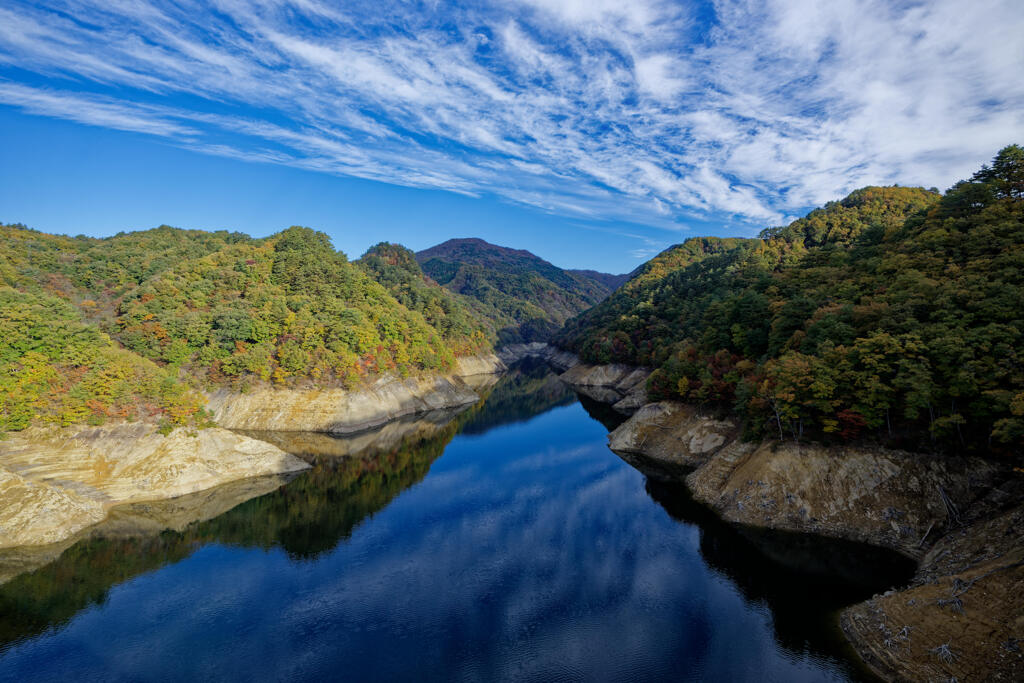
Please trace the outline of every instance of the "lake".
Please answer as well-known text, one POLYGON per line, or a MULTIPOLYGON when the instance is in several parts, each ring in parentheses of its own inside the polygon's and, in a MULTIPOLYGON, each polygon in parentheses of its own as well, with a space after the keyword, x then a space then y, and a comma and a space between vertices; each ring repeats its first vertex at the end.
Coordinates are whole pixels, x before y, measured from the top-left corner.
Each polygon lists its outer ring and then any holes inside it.
POLYGON ((644 475, 611 452, 605 442, 614 418, 598 406, 581 402, 541 366, 529 364, 502 379, 485 400, 463 413, 421 416, 343 440, 309 433, 263 435, 315 465, 292 480, 248 482, 162 504, 131 506, 42 566, 0 584, 0 680, 539 680, 860 680, 868 676, 845 646, 834 620, 836 611, 906 579, 912 567, 893 555, 860 545, 731 527, 690 500, 683 486, 644 475))

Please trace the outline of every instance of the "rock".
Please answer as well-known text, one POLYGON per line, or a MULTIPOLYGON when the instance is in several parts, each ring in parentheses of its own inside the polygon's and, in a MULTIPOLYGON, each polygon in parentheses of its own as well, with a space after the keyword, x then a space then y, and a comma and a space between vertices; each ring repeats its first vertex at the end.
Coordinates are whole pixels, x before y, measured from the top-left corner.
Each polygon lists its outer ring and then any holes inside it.
MULTIPOLYGON (((692 407, 676 402, 647 403, 609 435, 609 447, 640 468, 677 478, 682 474, 694 498, 712 508, 727 521, 758 527, 810 533, 878 545, 917 559, 951 522, 944 497, 959 511, 973 510, 975 515, 1006 507, 1008 501, 1020 500, 1018 492, 999 488, 1009 469, 984 459, 937 456, 878 448, 828 446, 775 441, 743 442, 737 420, 700 416, 692 407)), ((577 366, 587 377, 611 381, 626 374, 607 365, 600 375, 577 366)))
POLYGON ((610 404, 619 412, 629 415, 647 402, 646 389, 646 381, 650 374, 650 370, 621 364, 601 365, 596 366, 577 363, 560 375, 560 379, 571 386, 579 393, 599 402, 610 404))
POLYGON ((364 457, 371 454, 390 451, 411 439, 423 440, 434 436, 456 416, 469 407, 463 407, 404 417, 387 423, 381 426, 342 438, 322 432, 250 431, 243 432, 246 436, 269 442, 284 451, 295 455, 308 462, 359 455, 364 457))
POLYGON ((105 519, 57 542, 0 549, 0 585, 21 574, 53 562, 68 548, 82 540, 98 537, 119 537, 123 538, 155 535, 167 529, 182 531, 190 524, 215 518, 247 500, 269 493, 289 481, 295 474, 283 474, 247 478, 171 499, 115 506, 108 511, 105 519))
POLYGON ((615 411, 624 415, 631 415, 647 404, 648 398, 646 388, 646 379, 629 390, 623 398, 612 404, 612 407, 615 411))
POLYGON ((558 370, 564 372, 574 367, 580 363, 579 357, 570 352, 551 347, 550 353, 545 357, 549 364, 558 370))
POLYGON ((736 441, 716 451, 709 461, 686 478, 694 497, 712 508, 729 521, 757 526, 818 534, 879 545, 915 557, 922 555, 921 540, 927 532, 946 527, 947 509, 939 489, 960 509, 967 509, 993 486, 1006 471, 985 460, 944 457, 874 448, 768 442, 745 444, 736 441))
POLYGON ((508 344, 495 352, 506 366, 511 366, 529 357, 543 358, 553 367, 563 372, 580 363, 579 358, 571 352, 562 350, 542 342, 535 342, 527 344, 508 344))
POLYGON ((107 515, 102 503, 63 488, 29 480, 12 472, 6 468, 0 467, 0 547, 47 544, 56 542, 102 520, 107 515))
POLYGON ((112 505, 164 499, 189 494, 243 478, 292 472, 308 468, 307 464, 272 445, 216 427, 191 433, 181 427, 162 437, 151 424, 135 423, 92 428, 33 428, 13 434, 0 444, 0 548, 58 542, 103 519, 112 505))
POLYGON ((609 435, 609 447, 618 454, 640 456, 656 461, 659 465, 682 470, 691 470, 704 464, 726 444, 734 441, 738 433, 738 426, 735 421, 715 419, 711 417, 698 415, 693 408, 682 403, 665 402, 646 404, 609 435))
POLYGON ((971 680, 1024 681, 1024 507, 1018 507, 947 534, 927 553, 910 587, 884 595, 846 609, 841 616, 841 626, 857 652, 881 677, 892 680, 971 680))
POLYGON ((545 358, 552 353, 555 349, 547 344, 542 342, 535 342, 531 343, 519 343, 506 345, 496 350, 496 354, 506 366, 511 366, 528 357, 540 357, 545 358))
POLYGON ((287 389, 263 387, 240 393, 221 389, 210 395, 208 405, 218 425, 231 429, 253 430, 326 432, 340 434, 360 431, 380 425, 402 416, 471 404, 479 401, 479 395, 457 375, 407 378, 383 377, 369 387, 351 391, 343 389, 287 389))
POLYGON ((460 357, 456 358, 456 363, 455 374, 460 377, 464 378, 479 375, 492 375, 500 373, 507 369, 506 365, 499 359, 497 355, 492 353, 473 356, 460 357))
POLYGON ((627 365, 616 364, 606 365, 588 365, 580 363, 565 371, 561 376, 562 380, 574 386, 599 386, 617 390, 622 396, 638 384, 646 379, 650 372, 627 365))

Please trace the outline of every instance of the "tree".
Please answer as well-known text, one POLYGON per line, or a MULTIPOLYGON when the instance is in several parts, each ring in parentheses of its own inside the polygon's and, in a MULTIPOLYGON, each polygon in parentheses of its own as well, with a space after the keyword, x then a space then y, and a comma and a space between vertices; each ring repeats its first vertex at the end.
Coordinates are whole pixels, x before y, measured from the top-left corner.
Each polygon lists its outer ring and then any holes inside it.
POLYGON ((1019 200, 1024 199, 1024 148, 1014 143, 1001 149, 993 160, 991 167, 985 165, 971 177, 973 181, 991 185, 995 190, 997 197, 1008 198, 1019 200))

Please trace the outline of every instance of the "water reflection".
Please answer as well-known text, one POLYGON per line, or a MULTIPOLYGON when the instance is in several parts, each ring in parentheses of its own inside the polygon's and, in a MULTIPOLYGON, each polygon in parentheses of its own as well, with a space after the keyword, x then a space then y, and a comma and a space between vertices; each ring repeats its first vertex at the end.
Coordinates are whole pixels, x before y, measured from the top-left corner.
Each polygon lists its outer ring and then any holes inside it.
POLYGON ((83 539, 49 564, 0 587, 0 674, 16 680, 104 677, 257 679, 346 677, 358 680, 605 679, 814 680, 860 676, 845 656, 829 619, 830 609, 875 591, 874 566, 850 570, 845 558, 832 567, 807 561, 836 551, 779 537, 750 535, 723 524, 687 498, 684 490, 645 477, 606 450, 606 431, 541 369, 528 366, 498 383, 485 402, 459 414, 435 414, 343 440, 304 434, 268 436, 315 465, 311 470, 254 498, 242 490, 216 505, 177 500, 166 510, 118 510, 119 532, 83 539), (189 508, 207 510, 199 521, 184 522, 189 508))
POLYGON ((314 559, 348 537, 361 521, 387 505, 397 494, 423 479, 432 464, 459 431, 482 433, 510 422, 520 421, 573 401, 576 396, 543 365, 530 360, 511 369, 494 386, 484 386, 485 399, 474 406, 410 416, 364 432, 342 437, 310 432, 244 432, 255 438, 263 439, 313 464, 312 469, 298 475, 252 478, 169 500, 116 507, 104 522, 58 544, 0 550, 0 646, 41 632, 49 627, 62 624, 86 607, 104 603, 110 587, 188 556, 202 544, 213 543, 267 549, 280 546, 293 559, 314 559))
MULTIPOLYGON (((708 566, 733 582, 750 605, 764 605, 772 612, 776 641, 794 654, 821 653, 845 653, 854 659, 836 623, 838 611, 872 595, 908 581, 916 570, 914 561, 888 550, 858 543, 809 535, 739 526, 727 523, 706 507, 694 500, 683 484, 649 476, 644 484, 647 492, 673 519, 697 526, 700 536, 700 552, 708 566)), ((873 678, 866 668, 851 663, 848 673, 854 677, 873 678)))
POLYGON ((482 434, 496 427, 526 421, 553 408, 570 404, 576 401, 576 394, 569 386, 559 380, 544 360, 536 357, 527 357, 511 368, 490 391, 481 407, 471 413, 463 424, 461 434, 482 434))

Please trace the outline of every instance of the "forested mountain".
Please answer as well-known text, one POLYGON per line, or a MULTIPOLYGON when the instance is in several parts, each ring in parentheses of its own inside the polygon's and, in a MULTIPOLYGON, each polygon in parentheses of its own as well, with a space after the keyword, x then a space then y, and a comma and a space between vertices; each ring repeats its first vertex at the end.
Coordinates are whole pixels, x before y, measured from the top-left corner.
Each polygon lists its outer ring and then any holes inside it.
POLYGON ((108 334, 116 332, 115 302, 139 283, 182 258, 202 255, 249 237, 237 233, 188 231, 165 227, 100 239, 45 234, 19 225, 0 225, 0 431, 23 429, 37 419, 66 425, 81 422, 99 423, 108 418, 144 419, 158 418, 168 425, 201 419, 203 400, 192 386, 179 380, 178 367, 164 367, 124 348, 108 334))
POLYGON ((610 274, 592 270, 570 269, 565 271, 576 276, 586 278, 600 283, 607 287, 610 292, 616 289, 628 280, 634 273, 622 274, 610 274))
POLYGON ((808 434, 828 440, 874 436, 894 445, 923 449, 1014 451, 1022 445, 1024 427, 1024 150, 1014 145, 1001 150, 993 164, 941 195, 918 188, 867 187, 786 226, 767 230, 754 240, 690 240, 659 255, 608 300, 569 322, 557 342, 593 362, 623 362, 657 367, 649 383, 650 394, 732 409, 744 416, 752 435, 768 430, 798 438, 808 434))
POLYGON ((178 380, 177 370, 163 367, 117 345, 93 323, 85 321, 80 311, 65 299, 38 291, 22 291, 0 284, 0 437, 6 431, 24 429, 38 419, 62 425, 84 422, 98 424, 108 417, 135 419, 159 417, 168 424, 183 424, 202 417, 199 412, 204 401, 193 389, 178 380))
POLYGON ((378 374, 449 370, 457 356, 485 350, 500 342, 547 340, 568 320, 556 341, 591 361, 655 366, 650 393, 740 412, 752 434, 772 433, 829 440, 874 437, 907 448, 1009 451, 1024 443, 1024 170, 1024 149, 1010 145, 977 174, 941 195, 920 188, 867 187, 755 239, 698 238, 670 248, 640 268, 609 298, 616 276, 560 269, 526 251, 508 249, 477 240, 453 240, 416 254, 398 245, 379 243, 353 264, 321 233, 297 226, 262 240, 237 233, 156 229, 100 239, 49 235, 17 225, 0 226, 0 431, 23 428, 37 419, 64 424, 110 418, 156 418, 171 424, 202 420, 200 388, 264 381, 282 385, 354 385, 378 374))
POLYGON ((455 354, 419 312, 410 311, 333 247, 325 234, 296 226, 265 240, 232 244, 202 258, 186 260, 146 281, 123 298, 118 309, 117 336, 128 348, 153 359, 196 366, 216 382, 251 375, 281 383, 293 378, 352 385, 364 374, 449 369, 455 354))
POLYGON ((332 247, 326 235, 297 226, 263 240, 236 233, 187 231, 166 227, 100 239, 49 235, 17 225, 0 226, 0 431, 22 429, 37 419, 56 423, 101 422, 107 418, 154 418, 181 424, 202 418, 198 388, 225 384, 243 390, 251 381, 350 386, 381 373, 407 373, 450 370, 456 357, 492 347, 493 329, 449 292, 423 279, 409 251, 384 245, 371 251, 359 268, 332 247))
POLYGON ((456 353, 475 351, 497 340, 493 323, 475 309, 477 302, 445 289, 424 274, 412 251, 400 245, 381 242, 370 249, 355 263, 382 285, 401 303, 410 310, 421 313, 429 324, 437 329, 448 344, 455 346, 456 353))
POLYGON ((525 250, 517 250, 494 245, 479 239, 453 239, 415 254, 425 274, 449 290, 474 299, 480 303, 477 310, 495 323, 500 343, 547 341, 568 318, 585 310, 609 295, 618 276, 563 270, 525 250))

